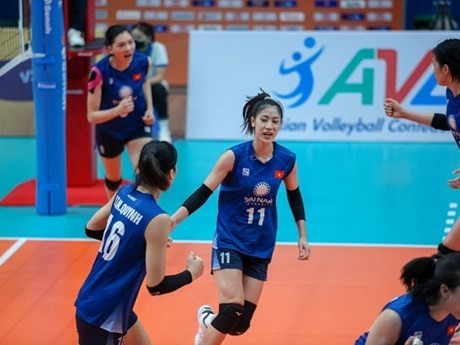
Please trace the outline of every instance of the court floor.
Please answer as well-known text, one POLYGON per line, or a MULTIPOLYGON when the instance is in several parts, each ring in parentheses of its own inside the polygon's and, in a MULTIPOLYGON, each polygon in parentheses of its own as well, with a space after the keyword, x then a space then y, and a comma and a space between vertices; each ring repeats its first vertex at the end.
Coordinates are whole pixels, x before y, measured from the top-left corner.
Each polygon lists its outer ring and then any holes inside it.
MULTIPOLYGON (((228 339, 228 344, 349 344, 368 327, 384 302, 403 291, 398 280, 400 267, 408 260, 419 255, 429 255, 449 229, 457 214, 458 191, 451 190, 446 184, 454 169, 459 168, 458 150, 453 143, 426 144, 404 143, 337 143, 281 142, 297 153, 300 183, 306 206, 309 239, 313 248, 311 260, 303 263, 296 260, 296 229, 282 188, 278 196, 279 242, 270 270, 270 275, 250 332, 239 339, 228 339)), ((90 267, 97 249, 97 243, 84 238, 84 225, 96 207, 69 207, 66 215, 58 216, 39 216, 33 206, 23 207, 0 207, 1 226, 0 234, 0 344, 76 344, 76 336, 73 324, 73 300, 90 267)), ((212 277, 206 272, 199 280, 174 294, 151 298, 146 291, 141 291, 137 305, 137 311, 156 344, 192 344, 195 330, 195 310, 202 303, 216 304, 212 277)), ((179 153, 178 174, 174 185, 160 200, 167 211, 173 212, 191 192, 200 185, 220 153, 235 142, 217 142, 180 140, 175 143, 179 153)), ((203 207, 180 225, 173 234, 175 242, 169 253, 171 273, 182 268, 188 251, 193 249, 208 262, 210 245, 216 213, 217 198, 214 194, 203 207)), ((0 200, 16 185, 35 176, 35 140, 30 138, 0 138, 0 200)), ((126 158, 123 177, 130 179, 133 173, 126 158)))

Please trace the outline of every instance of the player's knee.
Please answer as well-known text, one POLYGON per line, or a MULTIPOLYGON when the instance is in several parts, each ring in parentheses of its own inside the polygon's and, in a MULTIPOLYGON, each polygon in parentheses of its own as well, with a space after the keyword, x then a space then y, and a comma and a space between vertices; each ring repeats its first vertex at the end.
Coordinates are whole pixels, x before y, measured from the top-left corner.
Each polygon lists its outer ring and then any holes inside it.
POLYGON ((122 182, 122 179, 121 179, 117 181, 113 181, 109 180, 106 176, 105 181, 105 186, 106 186, 108 190, 113 191, 117 191, 120 186, 122 182))
POLYGON ((223 303, 219 305, 219 312, 210 324, 218 331, 225 334, 229 334, 233 329, 238 322, 244 310, 242 305, 234 303, 223 303))
POLYGON ((245 301, 243 313, 235 326, 229 334, 233 336, 238 336, 244 334, 250 327, 250 323, 254 314, 256 308, 256 304, 254 304, 248 301, 245 301))

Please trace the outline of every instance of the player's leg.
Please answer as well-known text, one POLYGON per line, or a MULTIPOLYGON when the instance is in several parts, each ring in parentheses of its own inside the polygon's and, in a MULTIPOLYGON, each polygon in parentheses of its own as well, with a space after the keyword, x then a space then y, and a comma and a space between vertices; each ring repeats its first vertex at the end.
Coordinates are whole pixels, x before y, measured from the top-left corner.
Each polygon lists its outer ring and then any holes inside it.
POLYGON ((96 146, 101 159, 105 174, 105 190, 109 201, 116 192, 122 183, 121 160, 121 155, 124 149, 124 142, 109 135, 100 130, 98 130, 96 126, 96 146))
POLYGON ((441 244, 439 245, 438 249, 441 253, 456 252, 460 252, 460 218, 459 216, 449 232, 443 240, 441 244))
POLYGON ((219 303, 219 311, 203 333, 202 345, 217 345, 222 344, 227 334, 229 334, 238 321, 243 311, 244 296, 243 279, 242 270, 238 269, 220 269, 213 272, 215 283, 217 288, 219 303))
POLYGON ((130 328, 129 329, 127 335, 125 336, 125 340, 124 345, 152 345, 147 332, 142 323, 138 318, 134 325, 130 328))
POLYGON ((234 336, 238 336, 244 334, 250 327, 251 321, 253 317, 265 283, 263 280, 256 279, 248 276, 244 276, 244 291, 245 299, 243 307, 243 313, 239 319, 238 322, 233 329, 229 334, 234 336))
POLYGON ((269 259, 263 259, 246 256, 244 258, 243 279, 244 293, 245 297, 243 314, 240 318, 230 334, 231 335, 238 336, 244 334, 249 328, 264 286, 264 284, 267 279, 268 267, 271 260, 269 259))
POLYGON ((121 155, 111 158, 101 156, 101 160, 104 168, 105 174, 105 186, 106 194, 109 200, 111 199, 113 195, 114 195, 121 185, 122 180, 121 173, 121 155))
POLYGON ((151 137, 140 137, 133 140, 130 140, 127 144, 127 148, 130 159, 131 162, 134 169, 136 169, 138 164, 138 160, 142 149, 145 144, 153 140, 151 137))
POLYGON ((172 142, 171 134, 169 125, 168 106, 167 102, 168 92, 165 86, 161 83, 156 83, 151 85, 153 104, 156 114, 157 112, 159 123, 159 136, 158 140, 163 141, 172 142))

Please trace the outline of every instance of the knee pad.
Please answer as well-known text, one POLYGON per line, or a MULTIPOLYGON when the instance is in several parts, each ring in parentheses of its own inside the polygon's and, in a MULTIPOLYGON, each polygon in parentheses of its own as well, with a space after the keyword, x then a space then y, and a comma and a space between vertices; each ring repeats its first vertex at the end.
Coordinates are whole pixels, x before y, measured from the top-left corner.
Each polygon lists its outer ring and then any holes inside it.
POLYGON ((121 179, 117 181, 113 181, 109 180, 106 176, 105 181, 105 185, 109 190, 114 191, 118 190, 122 182, 122 179, 121 179))
POLYGON ((236 325, 244 310, 243 306, 239 304, 233 303, 223 303, 219 305, 219 312, 213 320, 212 319, 211 325, 218 331, 222 333, 227 334, 231 332, 235 325, 236 325))
POLYGON ((237 323, 234 327, 228 335, 237 336, 244 334, 250 327, 250 322, 254 314, 257 305, 252 303, 248 301, 245 301, 243 313, 237 323))

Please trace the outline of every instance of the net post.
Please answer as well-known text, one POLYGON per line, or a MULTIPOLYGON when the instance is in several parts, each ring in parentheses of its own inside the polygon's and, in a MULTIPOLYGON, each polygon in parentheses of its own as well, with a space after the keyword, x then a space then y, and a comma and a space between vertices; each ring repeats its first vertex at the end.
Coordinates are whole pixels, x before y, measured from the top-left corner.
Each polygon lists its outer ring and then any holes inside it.
POLYGON ((54 215, 65 214, 67 210, 65 140, 66 74, 66 52, 64 42, 64 31, 62 1, 58 0, 31 0, 32 28, 33 35, 32 50, 40 56, 47 56, 43 58, 32 58, 34 105, 35 113, 37 162, 36 191, 36 210, 39 215, 54 215))

